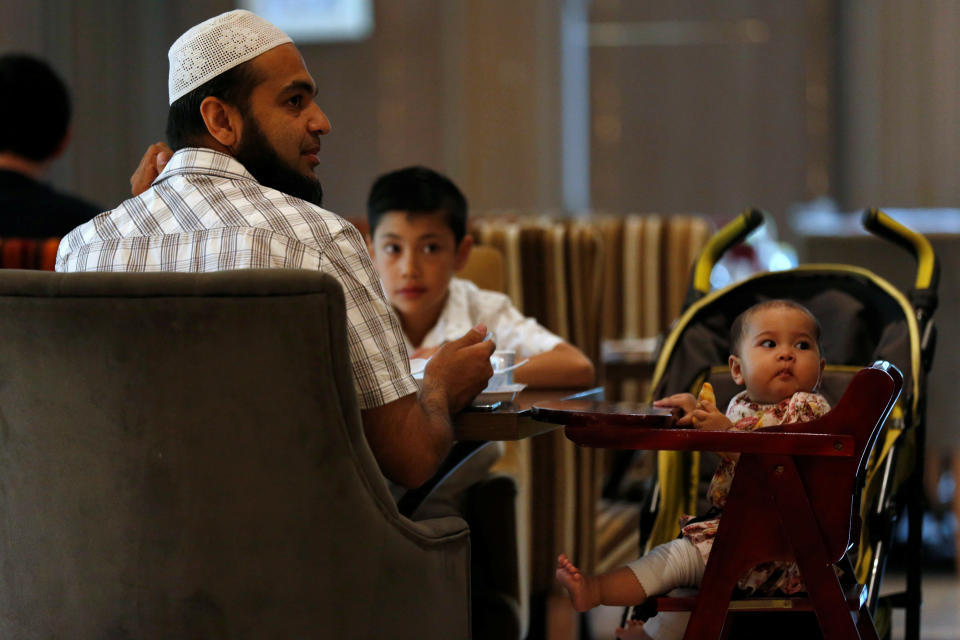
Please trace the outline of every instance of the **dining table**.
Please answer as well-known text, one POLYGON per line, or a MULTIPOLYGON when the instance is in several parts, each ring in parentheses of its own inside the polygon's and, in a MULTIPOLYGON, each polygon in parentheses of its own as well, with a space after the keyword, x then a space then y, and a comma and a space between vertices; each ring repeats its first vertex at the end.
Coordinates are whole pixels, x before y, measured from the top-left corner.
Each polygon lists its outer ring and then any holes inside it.
POLYGON ((453 420, 454 439, 459 442, 516 441, 533 437, 557 429, 562 426, 534 420, 532 416, 532 406, 539 402, 566 400, 602 400, 604 396, 604 387, 595 387, 588 389, 525 389, 519 392, 513 400, 501 403, 494 408, 488 409, 468 408, 455 416, 453 420))
POLYGON ((452 420, 454 446, 433 477, 420 487, 407 492, 398 502, 400 512, 409 517, 430 494, 440 484, 461 465, 483 447, 488 446, 495 442, 519 442, 559 429, 561 425, 538 421, 532 418, 532 407, 536 402, 582 399, 587 400, 602 400, 604 396, 603 386, 586 389, 525 389, 516 394, 511 400, 500 402, 493 406, 469 407, 454 416, 452 420))
POLYGON ((533 419, 532 406, 538 402, 566 400, 602 400, 604 396, 603 386, 586 389, 525 389, 516 394, 511 400, 498 403, 494 406, 469 407, 454 416, 452 420, 454 444, 451 450, 432 478, 419 488, 406 492, 397 503, 401 513, 410 517, 435 489, 461 465, 482 448, 496 442, 520 442, 559 429, 561 425, 547 423, 533 419))

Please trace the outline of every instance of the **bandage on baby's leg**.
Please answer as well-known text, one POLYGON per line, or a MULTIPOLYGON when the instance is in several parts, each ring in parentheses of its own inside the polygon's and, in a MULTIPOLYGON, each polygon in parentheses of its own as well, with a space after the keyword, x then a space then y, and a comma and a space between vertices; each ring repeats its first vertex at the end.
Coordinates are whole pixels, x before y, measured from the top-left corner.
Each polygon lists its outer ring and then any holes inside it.
POLYGON ((647 595, 661 595, 677 587, 698 585, 702 579, 705 565, 698 549, 687 538, 679 538, 653 548, 650 552, 627 565, 634 573, 647 595))

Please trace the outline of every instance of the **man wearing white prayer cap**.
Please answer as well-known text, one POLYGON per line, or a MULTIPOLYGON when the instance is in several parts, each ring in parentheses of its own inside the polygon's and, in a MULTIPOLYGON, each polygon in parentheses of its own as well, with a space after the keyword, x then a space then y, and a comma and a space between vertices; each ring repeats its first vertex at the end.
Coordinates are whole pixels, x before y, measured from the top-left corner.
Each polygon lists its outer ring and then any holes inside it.
POLYGON ((59 245, 57 271, 212 271, 242 268, 314 268, 338 278, 345 293, 351 362, 367 440, 385 476, 406 487, 417 487, 432 475, 448 452, 452 441, 450 414, 460 410, 483 389, 492 372, 489 358, 495 346, 484 338, 487 329, 479 325, 435 354, 427 367, 421 391, 411 376, 399 322, 386 299, 360 233, 342 218, 321 208, 322 190, 313 169, 319 164, 320 137, 330 132, 330 123, 314 101, 317 88, 292 40, 276 26, 248 11, 238 10, 218 15, 189 29, 170 46, 168 141, 173 153, 159 174, 152 169, 159 154, 168 149, 162 144, 151 146, 132 182, 136 196, 73 230, 59 245))

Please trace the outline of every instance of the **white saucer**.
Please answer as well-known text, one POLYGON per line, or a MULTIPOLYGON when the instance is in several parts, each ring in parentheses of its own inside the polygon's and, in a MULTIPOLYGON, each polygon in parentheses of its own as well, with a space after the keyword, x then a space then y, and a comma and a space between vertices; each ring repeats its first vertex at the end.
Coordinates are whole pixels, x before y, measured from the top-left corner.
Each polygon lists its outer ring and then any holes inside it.
POLYGON ((525 388, 527 384, 521 383, 514 383, 493 388, 489 387, 485 389, 473 400, 472 405, 489 405, 498 402, 510 402, 515 398, 516 394, 525 388))
POLYGON ((418 358, 410 359, 410 368, 412 376, 417 380, 422 380, 424 375, 426 365, 429 359, 418 358))

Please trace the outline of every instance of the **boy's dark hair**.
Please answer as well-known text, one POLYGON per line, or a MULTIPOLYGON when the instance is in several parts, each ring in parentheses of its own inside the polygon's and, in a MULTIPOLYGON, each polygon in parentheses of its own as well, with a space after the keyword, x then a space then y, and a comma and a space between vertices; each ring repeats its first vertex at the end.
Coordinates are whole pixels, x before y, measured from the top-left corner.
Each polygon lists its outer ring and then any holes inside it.
POLYGON ((737 316, 731 326, 730 335, 730 353, 739 356, 741 345, 747 325, 751 317, 756 313, 763 310, 775 308, 791 308, 802 312, 809 316, 814 326, 814 338, 816 342, 818 351, 822 357, 821 326, 816 317, 804 305, 788 299, 774 299, 755 304, 737 316))
POLYGON ((35 162, 45 161, 55 153, 67 134, 71 115, 71 101, 66 85, 47 63, 35 57, 24 54, 9 54, 0 57, 0 91, 3 97, 0 101, 0 151, 13 153, 35 162))
POLYGON ((389 212, 404 212, 411 215, 428 214, 439 212, 443 213, 447 225, 452 230, 458 247, 466 233, 467 213, 467 202, 463 194, 451 180, 436 171, 420 166, 413 166, 388 173, 381 176, 374 182, 369 195, 367 205, 369 231, 371 238, 383 215, 389 212))
POLYGON ((210 96, 216 97, 238 108, 245 117, 249 110, 249 98, 252 91, 261 80, 260 75, 253 67, 250 60, 234 67, 211 79, 173 102, 169 107, 166 131, 168 145, 175 151, 188 146, 195 146, 203 134, 208 132, 200 111, 200 106, 204 99, 210 96))

